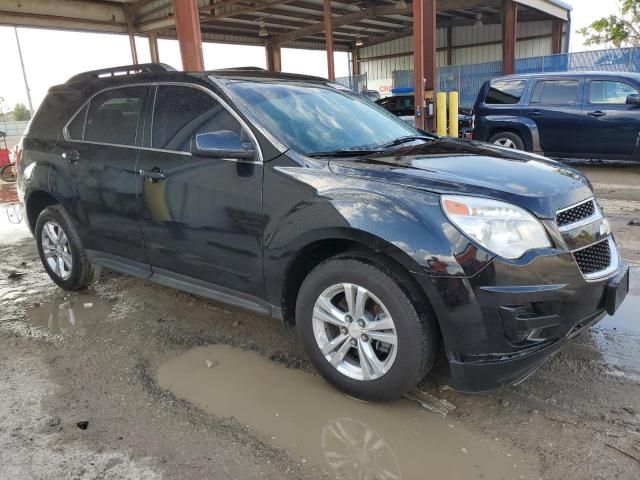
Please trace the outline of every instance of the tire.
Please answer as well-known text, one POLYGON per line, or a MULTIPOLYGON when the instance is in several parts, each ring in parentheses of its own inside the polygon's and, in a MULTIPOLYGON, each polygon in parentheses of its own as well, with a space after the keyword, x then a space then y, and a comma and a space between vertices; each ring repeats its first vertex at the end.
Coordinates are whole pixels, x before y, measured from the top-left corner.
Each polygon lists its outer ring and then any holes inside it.
MULTIPOLYGON (((313 269, 301 284, 296 306, 296 324, 303 343, 311 361, 324 378, 344 393, 368 401, 382 401, 398 398, 416 386, 419 382, 433 367, 438 346, 438 330, 432 314, 423 312, 408 296, 408 284, 402 275, 375 259, 357 256, 342 255, 325 261, 313 269), (327 298, 334 298, 331 306, 338 309, 338 316, 348 312, 357 313, 357 308, 347 308, 346 291, 352 292, 352 305, 357 304, 358 295, 355 286, 365 289, 369 294, 363 314, 365 329, 361 329, 357 318, 347 325, 349 318, 345 318, 342 326, 324 321, 327 317, 327 298), (376 330, 376 321, 381 321, 387 314, 391 317, 394 328, 376 330), (378 368, 369 368, 375 363, 366 362, 362 366, 362 358, 370 358, 360 352, 374 353, 378 368), (396 345, 383 342, 379 338, 392 338, 394 332, 396 345), (337 360, 345 350, 346 354, 342 361, 337 360), (332 359, 339 363, 335 367, 331 364, 332 359), (346 338, 345 343, 340 340, 341 336, 346 338), (327 346, 324 354, 321 346, 327 346)), ((335 321, 336 316, 328 315, 335 321)))
POLYGON ((500 146, 507 148, 515 149, 520 150, 525 150, 524 142, 518 134, 510 132, 501 132, 494 135, 488 142, 500 146))
POLYGON ((51 279, 64 290, 73 291, 84 289, 99 277, 100 269, 89 262, 76 229, 70 217, 60 205, 53 205, 44 209, 39 215, 36 222, 35 235, 38 252, 44 267, 51 279), (65 236, 57 246, 52 240, 52 235, 55 236, 61 233, 65 236), (45 247, 49 253, 55 249, 54 256, 49 258, 45 255, 45 247), (56 262, 53 258, 61 258, 62 264, 56 262), (48 234, 45 230, 50 232, 52 227, 54 234, 48 234), (54 271, 50 261, 56 266, 54 271))
POLYGON ((7 164, 0 169, 0 177, 3 181, 8 182, 15 182, 16 178, 13 172, 13 165, 11 164, 7 164))

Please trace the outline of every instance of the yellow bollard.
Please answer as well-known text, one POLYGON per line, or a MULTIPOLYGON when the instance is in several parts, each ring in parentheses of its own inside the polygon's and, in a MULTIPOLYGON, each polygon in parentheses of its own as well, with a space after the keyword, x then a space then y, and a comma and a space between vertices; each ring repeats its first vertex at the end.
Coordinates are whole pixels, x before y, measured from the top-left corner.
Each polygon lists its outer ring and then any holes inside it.
POLYGON ((438 92, 436 98, 436 132, 438 136, 446 136, 447 132, 447 96, 445 92, 438 92))
POLYGON ((459 134, 459 123, 458 119, 459 103, 459 93, 454 91, 449 93, 449 137, 458 138, 459 134))

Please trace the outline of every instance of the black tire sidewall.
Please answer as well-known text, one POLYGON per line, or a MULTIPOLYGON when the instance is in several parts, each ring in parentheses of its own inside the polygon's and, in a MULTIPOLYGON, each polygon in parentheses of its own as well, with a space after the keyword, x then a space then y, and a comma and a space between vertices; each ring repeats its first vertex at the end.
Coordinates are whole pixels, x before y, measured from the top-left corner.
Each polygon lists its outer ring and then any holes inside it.
POLYGON ((50 206, 43 210, 38 217, 36 222, 35 233, 37 248, 43 265, 46 271, 51 278, 57 285, 66 290, 76 290, 83 287, 82 282, 83 277, 82 266, 83 259, 81 254, 83 250, 82 246, 79 241, 77 233, 72 225, 70 225, 61 211, 59 206, 50 206), (62 228, 68 240, 71 252, 72 260, 72 264, 71 275, 66 280, 61 278, 52 271, 47 262, 44 255, 42 243, 42 232, 44 225, 49 221, 54 221, 62 228))
POLYGON ((507 138, 512 141, 513 141, 516 146, 518 150, 525 150, 525 146, 523 140, 518 134, 510 132, 501 132, 492 136, 489 142, 493 144, 499 139, 503 138, 507 138))
POLYGON ((390 400, 401 396, 416 385, 433 365, 437 344, 431 319, 420 316, 409 298, 398 284, 398 280, 390 275, 381 268, 356 259, 343 259, 339 258, 327 261, 315 268, 304 281, 299 294, 296 309, 296 324, 305 347, 314 365, 325 379, 347 394, 367 400, 390 400), (312 317, 315 303, 320 294, 328 287, 339 283, 353 283, 368 289, 385 305, 394 321, 398 340, 397 355, 394 363, 389 371, 379 379, 366 381, 352 379, 342 374, 329 363, 319 349, 313 332, 312 317))

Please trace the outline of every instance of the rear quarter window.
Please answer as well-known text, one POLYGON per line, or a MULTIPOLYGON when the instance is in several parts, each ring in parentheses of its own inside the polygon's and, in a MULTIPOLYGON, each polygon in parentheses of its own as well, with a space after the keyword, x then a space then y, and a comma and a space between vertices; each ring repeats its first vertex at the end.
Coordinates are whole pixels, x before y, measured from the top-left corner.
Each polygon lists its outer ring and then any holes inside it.
POLYGON ((496 105, 507 105, 518 104, 524 91, 526 84, 526 80, 496 80, 491 83, 485 99, 485 104, 496 105))

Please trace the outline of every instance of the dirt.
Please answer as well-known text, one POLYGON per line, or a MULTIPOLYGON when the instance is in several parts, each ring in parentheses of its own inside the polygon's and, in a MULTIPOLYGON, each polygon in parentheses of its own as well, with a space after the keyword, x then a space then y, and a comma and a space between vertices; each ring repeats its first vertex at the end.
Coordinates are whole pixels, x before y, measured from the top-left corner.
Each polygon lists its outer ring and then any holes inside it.
MULTIPOLYGON (((0 184, 0 389, 0 479, 174 479, 413 479, 417 478, 554 479, 638 479, 640 473, 640 437, 640 268, 632 270, 632 293, 618 313, 569 343, 551 362, 524 383, 489 395, 463 395, 450 390, 447 364, 443 359, 419 388, 458 407, 445 418, 424 409, 419 403, 403 400, 382 405, 358 402, 334 391, 311 369, 295 333, 272 321, 146 282, 104 270, 100 281, 85 292, 71 294, 58 289, 44 273, 32 239, 14 207, 14 187, 0 184)), ((624 258, 633 265, 640 266, 640 226, 629 225, 640 218, 640 172, 639 168, 584 167, 610 220, 624 258)))

